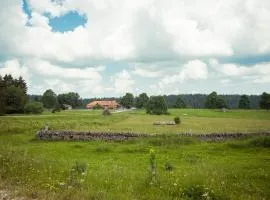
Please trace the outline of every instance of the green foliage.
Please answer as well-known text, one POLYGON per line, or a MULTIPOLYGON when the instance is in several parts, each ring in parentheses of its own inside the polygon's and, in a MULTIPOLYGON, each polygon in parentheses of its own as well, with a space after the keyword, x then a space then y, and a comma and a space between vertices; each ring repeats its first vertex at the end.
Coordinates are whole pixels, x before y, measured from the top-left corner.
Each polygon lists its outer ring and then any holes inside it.
POLYGON ((167 106, 164 98, 162 97, 164 96, 151 96, 146 108, 146 113, 149 114, 156 114, 158 115, 167 113, 167 106))
POLYGON ((2 115, 6 113, 8 114, 15 113, 22 113, 23 111, 24 106, 27 101, 27 94, 26 96, 27 91, 27 87, 25 81, 21 78, 23 77, 19 77, 19 79, 15 79, 10 75, 6 75, 2 78, 0 75, 0 115, 2 115))
POLYGON ((172 171, 174 168, 171 162, 167 161, 166 160, 164 167, 166 171, 172 171))
POLYGON ((43 110, 43 106, 41 102, 33 101, 34 102, 29 102, 25 105, 24 110, 25 113, 30 114, 28 113, 36 114, 40 114, 42 113, 44 109, 43 110))
POLYGON ((122 97, 120 103, 120 104, 126 108, 131 108, 134 104, 134 98, 133 94, 129 93, 126 93, 125 96, 122 97))
POLYGON ((226 108, 228 107, 224 99, 218 96, 216 92, 213 92, 207 96, 205 103, 205 108, 213 109, 222 108, 226 108))
POLYGON ((151 182, 154 183, 156 182, 156 174, 157 176, 156 171, 156 164, 157 166, 156 159, 156 155, 155 150, 151 148, 149 151, 150 168, 151 174, 151 182))
POLYGON ((6 102, 6 95, 7 91, 6 90, 6 86, 4 80, 3 81, 1 74, 0 76, 0 95, 1 93, 0 98, 0 115, 4 115, 6 112, 5 108, 6 102))
POLYGON ((68 92, 70 93, 59 94, 57 98, 60 105, 65 104, 71 105, 73 108, 78 107, 82 105, 82 100, 80 98, 79 94, 74 92, 68 92))
MULTIPOLYGON (((189 109, 184 110, 187 116, 183 116, 183 110, 173 109, 169 111, 175 116, 179 116, 185 120, 180 130, 178 126, 166 127, 153 127, 151 123, 153 120, 170 120, 172 116, 153 116, 147 115, 142 111, 135 111, 119 113, 107 118, 102 116, 100 110, 95 110, 87 112, 75 110, 54 115, 48 112, 44 115, 30 116, 19 115, 0 118, 0 182, 5 184, 5 188, 19 191, 21 195, 27 199, 31 197, 32 193, 36 193, 37 199, 55 199, 59 200, 70 199, 147 199, 151 200, 158 199, 194 199, 202 194, 206 194, 203 198, 212 198, 221 199, 225 197, 242 200, 247 199, 269 199, 269 150, 260 145, 247 145, 245 149, 230 148, 226 142, 204 142, 192 137, 182 137, 175 134, 181 131, 185 132, 189 130, 207 132, 217 129, 220 133, 232 130, 236 131, 269 130, 269 124, 270 117, 269 113, 262 110, 239 110, 226 113, 203 109, 199 110, 189 109), (151 137, 145 137, 132 140, 119 142, 99 141, 71 141, 53 142, 33 140, 35 132, 46 123, 54 130, 103 130, 160 133, 165 134, 151 137), (151 164, 149 150, 150 146, 154 146, 156 159, 157 181, 151 184, 149 177, 151 176, 151 164), (164 168, 167 162, 168 168, 173 163, 173 170, 167 172, 164 168), (203 190, 197 189, 196 185, 203 186, 203 190), (80 163, 76 163, 79 157, 80 163)), ((241 140, 229 140, 236 143, 244 142, 248 144, 253 138, 249 138, 241 140)))
POLYGON ((67 186, 68 188, 73 187, 81 187, 85 180, 85 178, 87 174, 87 164, 83 162, 80 162, 76 161, 69 172, 69 174, 67 180, 67 186))
POLYGON ((181 122, 180 117, 175 117, 174 120, 175 124, 180 124, 181 122))
POLYGON ((25 94, 24 93, 23 89, 19 88, 21 87, 16 87, 12 85, 12 86, 7 87, 6 98, 6 106, 5 104, 6 113, 10 114, 15 113, 23 113, 24 109, 24 105, 26 104, 27 99, 25 94))
POLYGON ((174 106, 176 108, 186 108, 186 104, 185 103, 181 97, 182 96, 178 96, 176 100, 176 102, 174 106))
POLYGON ((260 137, 252 139, 249 143, 249 145, 256 147, 261 147, 270 148, 270 138, 268 137, 260 137))
POLYGON ((264 92, 261 97, 260 106, 263 110, 264 109, 269 110, 270 108, 270 94, 269 94, 265 92, 264 92))
POLYGON ((250 101, 247 95, 242 95, 240 98, 239 102, 239 106, 237 106, 241 109, 250 109, 250 101))
POLYGON ((182 195, 185 199, 194 200, 217 200, 228 199, 225 197, 223 197, 214 193, 215 192, 211 190, 207 187, 200 185, 193 185, 184 189, 182 195))
POLYGON ((55 108, 57 104, 57 97, 55 93, 54 94, 53 90, 49 89, 47 90, 43 93, 42 98, 41 100, 45 108, 50 109, 55 108))
POLYGON ((98 152, 102 153, 103 152, 109 152, 110 150, 110 148, 106 146, 102 145, 98 145, 100 146, 97 146, 95 151, 98 152))
POLYGON ((136 108, 142 109, 140 108, 146 108, 147 104, 149 100, 149 98, 146 93, 144 93, 140 94, 137 98, 136 96, 135 103, 136 108))
POLYGON ((146 112, 148 114, 160 115, 163 114, 168 114, 168 111, 167 104, 163 96, 151 96, 149 101, 147 105, 146 112))

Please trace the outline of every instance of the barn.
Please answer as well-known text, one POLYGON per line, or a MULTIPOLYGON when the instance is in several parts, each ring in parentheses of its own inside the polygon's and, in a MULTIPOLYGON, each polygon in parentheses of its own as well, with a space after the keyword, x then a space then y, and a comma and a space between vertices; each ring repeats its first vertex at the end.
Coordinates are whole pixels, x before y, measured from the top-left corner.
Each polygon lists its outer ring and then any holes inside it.
POLYGON ((120 105, 119 103, 118 103, 114 100, 110 101, 93 101, 86 105, 86 108, 89 109, 94 109, 92 108, 98 105, 102 107, 102 108, 115 109, 121 106, 120 105))

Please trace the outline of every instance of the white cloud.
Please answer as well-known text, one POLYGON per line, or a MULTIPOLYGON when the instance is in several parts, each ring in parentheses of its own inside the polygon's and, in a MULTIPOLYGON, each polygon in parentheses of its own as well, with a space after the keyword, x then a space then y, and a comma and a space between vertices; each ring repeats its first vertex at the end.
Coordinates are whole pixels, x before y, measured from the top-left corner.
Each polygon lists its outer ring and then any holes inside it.
MULTIPOLYGON (((235 63, 221 64, 216 60, 212 60, 208 63, 215 69, 213 73, 207 69, 207 65, 201 61, 213 58, 224 59, 240 57, 256 56, 263 57, 270 54, 270 1, 262 0, 232 0, 224 1, 208 0, 204 1, 186 0, 140 0, 134 1, 90 0, 59 0, 55 1, 47 0, 28 0, 32 12, 30 21, 22 9, 22 0, 9 0, 0 2, 0 20, 6 23, 0 23, 0 55, 4 58, 19 58, 12 61, 3 62, 0 69, 1 73, 21 74, 25 79, 39 83, 30 87, 30 91, 40 93, 41 88, 54 87, 59 91, 78 90, 83 96, 114 94, 120 94, 130 91, 134 91, 135 80, 131 75, 147 78, 146 83, 153 86, 151 91, 170 92, 177 92, 179 83, 190 83, 211 78, 218 75, 221 80, 217 80, 217 84, 224 83, 230 78, 234 84, 235 79, 242 79, 247 83, 258 83, 265 84, 270 82, 270 70, 269 63, 255 64, 251 66, 240 65, 235 63), (83 26, 78 26, 74 30, 62 33, 53 31, 49 24, 49 19, 56 16, 61 16, 74 10, 89 21, 83 26), (109 68, 112 62, 115 68, 120 62, 132 67, 112 76, 101 63, 107 63, 109 68), (112 87, 107 82, 102 82, 104 74, 113 77, 112 87), (98 63, 97 66, 89 67, 86 63, 98 63), (82 68, 78 68, 79 63, 82 68)), ((135 86, 139 88, 143 86, 135 86)))
POLYGON ((209 64, 216 70, 226 76, 233 77, 239 77, 245 79, 250 79, 254 81, 252 82, 259 83, 269 83, 270 81, 270 64, 269 62, 263 63, 259 63, 251 66, 247 66, 230 63, 228 64, 220 64, 218 60, 216 59, 210 59, 209 64))
POLYGON ((50 63, 50 62, 42 60, 35 59, 27 60, 27 64, 31 70, 38 74, 42 76, 51 77, 56 77, 54 78, 60 77, 66 79, 78 79, 83 80, 81 79, 90 80, 95 80, 100 81, 102 78, 99 72, 103 70, 104 70, 105 66, 100 66, 96 68, 95 67, 75 68, 66 68, 56 65, 50 63))
POLYGON ((269 1, 238 0, 218 1, 214 0, 202 1, 176 0, 162 1, 147 0, 141 1, 113 1, 109 0, 99 1, 90 1, 86 0, 76 1, 72 0, 58 1, 42 0, 38 1, 32 0, 28 1, 32 11, 31 26, 25 26, 27 19, 21 8, 21 1, 15 0, 1 1, 0 12, 0 20, 5 22, 0 25, 1 32, 0 36, 6 40, 0 40, 0 47, 3 51, 4 46, 12 56, 17 54, 67 62, 75 62, 94 59, 101 60, 128 60, 147 59, 156 60, 160 59, 187 58, 194 59, 207 56, 221 56, 263 54, 270 53, 270 5, 269 1), (48 24, 49 19, 43 13, 49 13, 51 17, 61 16, 70 11, 76 11, 85 16, 88 20, 85 26, 81 26, 72 31, 63 33, 53 32, 48 24))
POLYGON ((161 77, 164 75, 164 71, 157 68, 159 67, 155 64, 143 63, 137 63, 135 64, 134 65, 134 70, 133 68, 132 73, 142 77, 150 78, 154 78, 161 77))
POLYGON ((192 60, 185 64, 184 64, 182 69, 180 72, 173 75, 168 75, 161 80, 161 83, 166 85, 176 83, 181 83, 188 80, 193 80, 206 79, 208 76, 208 70, 207 65, 203 62, 199 60, 192 60))
POLYGON ((112 81, 114 81, 114 88, 116 93, 119 94, 123 94, 127 92, 131 92, 133 91, 133 87, 135 83, 135 82, 132 78, 128 71, 124 70, 122 70, 122 71, 114 75, 114 77, 112 77, 112 81))
POLYGON ((21 76, 26 80, 29 85, 30 83, 30 77, 31 75, 29 70, 25 65, 21 65, 17 59, 12 59, 14 60, 9 60, 1 64, 0 65, 0 75, 5 76, 3 75, 10 74, 15 78, 19 78, 21 76))

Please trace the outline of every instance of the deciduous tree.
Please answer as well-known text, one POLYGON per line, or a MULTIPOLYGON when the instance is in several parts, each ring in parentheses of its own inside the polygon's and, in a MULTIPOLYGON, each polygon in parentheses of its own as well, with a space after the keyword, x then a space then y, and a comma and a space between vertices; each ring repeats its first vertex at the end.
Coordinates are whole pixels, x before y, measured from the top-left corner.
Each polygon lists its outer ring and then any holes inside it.
POLYGON ((149 114, 155 114, 157 115, 166 114, 168 113, 168 109, 167 104, 163 96, 151 96, 149 101, 147 105, 146 112, 149 114))
POLYGON ((55 108, 55 107, 57 104, 57 97, 55 93, 54 94, 53 90, 49 89, 44 92, 41 100, 45 108, 50 109, 55 108))
POLYGON ((149 100, 149 98, 146 93, 143 93, 141 94, 136 98, 135 103, 136 108, 142 109, 140 108, 146 108, 147 104, 149 100))
POLYGON ((240 98, 239 102, 239 106, 237 106, 241 109, 250 109, 250 101, 247 95, 242 95, 240 98))
POLYGON ((269 110, 270 108, 270 94, 269 94, 265 92, 261 95, 260 107, 263 109, 269 110))
POLYGON ((133 94, 129 93, 125 93, 127 94, 121 98, 121 100, 120 104, 126 108, 131 108, 134 104, 134 98, 133 94))

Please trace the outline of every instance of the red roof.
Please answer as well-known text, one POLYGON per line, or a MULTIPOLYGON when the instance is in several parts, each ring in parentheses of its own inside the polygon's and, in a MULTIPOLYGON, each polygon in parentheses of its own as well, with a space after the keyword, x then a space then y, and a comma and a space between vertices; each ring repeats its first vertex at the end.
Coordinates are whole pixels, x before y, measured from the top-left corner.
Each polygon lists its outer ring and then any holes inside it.
POLYGON ((110 101, 93 101, 86 105, 87 106, 85 107, 90 109, 97 105, 99 105, 103 107, 114 108, 116 108, 120 105, 114 100, 110 101))

